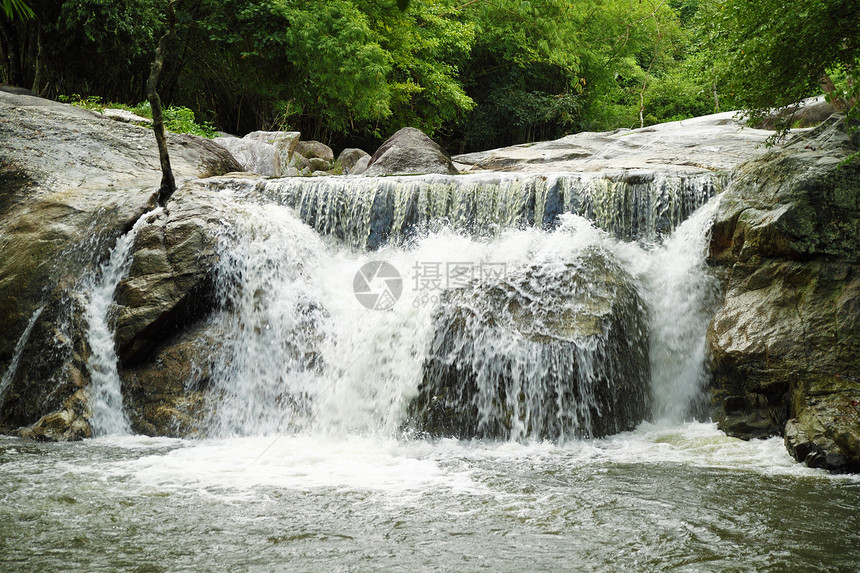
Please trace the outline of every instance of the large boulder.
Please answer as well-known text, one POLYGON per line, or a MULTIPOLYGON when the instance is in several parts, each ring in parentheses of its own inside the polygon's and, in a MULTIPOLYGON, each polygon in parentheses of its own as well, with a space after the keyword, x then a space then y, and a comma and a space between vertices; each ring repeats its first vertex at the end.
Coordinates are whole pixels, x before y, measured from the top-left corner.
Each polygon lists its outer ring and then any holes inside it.
POLYGON ((341 168, 344 175, 352 174, 356 175, 364 172, 366 169, 371 157, 367 152, 357 148, 345 148, 338 156, 336 162, 341 168))
POLYGON ((220 194, 201 185, 188 185, 176 193, 165 209, 139 230, 131 250, 131 265, 127 276, 116 288, 115 335, 125 405, 133 431, 149 435, 185 436, 202 434, 206 383, 209 377, 208 356, 217 349, 223 336, 207 318, 217 305, 214 282, 218 237, 224 234, 224 222, 229 218, 225 202, 220 194))
MULTIPOLYGON (((82 109, 31 96, 0 92, 0 233, 0 429, 49 439, 83 437, 89 431, 84 418, 87 412, 79 391, 88 385, 87 362, 90 353, 85 340, 86 324, 81 314, 83 308, 82 289, 115 242, 141 215, 153 208, 161 177, 157 148, 151 130, 115 121, 82 109)), ((189 180, 232 171, 240 167, 231 156, 209 141, 195 136, 169 134, 168 141, 174 173, 180 186, 189 180)))
POLYGON ((725 288, 725 302, 713 319, 708 332, 714 378, 713 398, 719 425, 729 434, 749 439, 785 433, 789 449, 800 461, 837 471, 860 468, 860 422, 855 405, 860 398, 860 242, 860 160, 843 161, 858 150, 856 131, 852 142, 843 119, 833 118, 810 132, 798 135, 784 147, 741 166, 723 197, 714 226, 710 250, 710 262, 722 271, 725 288))
POLYGON ((279 177, 282 173, 280 153, 274 145, 267 142, 253 139, 239 138, 231 136, 223 136, 214 139, 215 143, 223 147, 234 157, 241 166, 241 171, 246 171, 269 177, 279 177))
POLYGON ((650 375, 646 315, 632 279, 610 255, 596 248, 590 248, 578 259, 559 264, 537 264, 509 272, 498 280, 446 291, 436 321, 436 328, 418 397, 409 406, 411 423, 420 431, 459 438, 487 437, 555 439, 603 436, 630 429, 650 415, 650 375))
POLYGON ((453 175, 458 174, 449 154, 440 146, 418 129, 406 127, 399 130, 381 145, 370 159, 369 166, 363 175, 372 176, 407 175, 437 173, 453 175))

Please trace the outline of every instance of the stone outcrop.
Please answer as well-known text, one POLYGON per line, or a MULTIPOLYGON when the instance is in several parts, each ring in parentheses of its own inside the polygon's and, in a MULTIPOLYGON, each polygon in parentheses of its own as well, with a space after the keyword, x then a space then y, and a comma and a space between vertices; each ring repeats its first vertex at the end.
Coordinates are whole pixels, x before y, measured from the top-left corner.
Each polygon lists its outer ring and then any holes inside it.
POLYGON ((336 162, 341 168, 344 175, 357 175, 363 173, 367 169, 371 156, 363 150, 355 148, 345 148, 339 155, 336 162))
POLYGON ((132 261, 128 275, 118 286, 115 297, 117 303, 115 335, 126 407, 133 431, 149 435, 188 436, 200 434, 205 401, 205 391, 209 375, 207 359, 221 340, 208 318, 217 305, 214 289, 218 237, 226 232, 225 223, 229 218, 224 200, 218 193, 195 185, 188 185, 176 193, 163 211, 149 224, 139 229, 131 254, 132 261))
MULTIPOLYGON (((105 118, 93 112, 31 96, 0 93, 0 249, 0 427, 8 432, 22 427, 21 433, 46 438, 85 437, 86 409, 78 393, 88 382, 86 363, 89 355, 81 311, 80 288, 122 233, 129 229, 142 214, 153 208, 161 174, 155 140, 150 130, 105 118)), ((180 186, 192 179, 229 172, 241 168, 221 147, 196 136, 170 134, 168 141, 174 173, 180 186)))
POLYGON ((725 302, 711 323, 708 334, 713 363, 715 412, 721 428, 731 435, 747 438, 784 434, 790 453, 812 466, 838 471, 860 469, 860 419, 857 406, 860 395, 860 167, 857 157, 845 165, 842 161, 857 151, 858 136, 847 135, 844 121, 835 117, 810 132, 798 135, 785 146, 741 166, 723 197, 713 231, 709 261, 721 270, 725 285, 725 302))
POLYGON ((650 372, 645 311, 631 277, 606 253, 590 247, 578 260, 562 264, 535 265, 525 269, 510 270, 498 280, 445 291, 419 395, 409 406, 412 426, 430 434, 462 438, 485 437, 556 439, 604 436, 633 428, 650 414, 650 372))
POLYGON ((334 155, 329 147, 317 141, 301 141, 299 132, 257 131, 248 134, 242 138, 227 135, 215 138, 214 142, 228 150, 242 166, 244 171, 268 177, 283 177, 316 174, 327 174, 334 166, 334 155))
POLYGON ((600 133, 584 132, 571 135, 553 141, 523 144, 510 147, 455 156, 454 160, 461 172, 485 170, 497 171, 554 172, 572 171, 585 172, 628 172, 632 170, 644 170, 666 174, 693 174, 718 171, 729 171, 741 163, 763 153, 763 143, 773 132, 742 126, 734 111, 656 125, 640 129, 621 129, 600 133))
POLYGON ((381 145, 373 155, 370 160, 368 168, 363 174, 369 176, 408 175, 437 173, 453 175, 459 173, 454 165, 449 154, 440 146, 418 129, 407 127, 399 130, 381 145))

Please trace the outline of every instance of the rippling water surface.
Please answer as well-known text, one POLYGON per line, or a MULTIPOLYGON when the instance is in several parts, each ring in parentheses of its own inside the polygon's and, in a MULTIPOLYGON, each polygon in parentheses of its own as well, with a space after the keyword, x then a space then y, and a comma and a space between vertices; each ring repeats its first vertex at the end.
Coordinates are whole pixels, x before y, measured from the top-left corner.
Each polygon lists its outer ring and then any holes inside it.
POLYGON ((571 442, 562 446, 546 443, 435 441, 306 435, 195 441, 128 437, 105 438, 70 444, 43 444, 0 438, 0 482, 4 487, 0 510, 0 568, 6 571, 54 570, 393 571, 520 571, 553 570, 610 571, 853 571, 860 567, 860 479, 808 469, 790 460, 779 440, 744 442, 729 438, 707 423, 662 427, 646 424, 633 432, 601 440, 571 442))

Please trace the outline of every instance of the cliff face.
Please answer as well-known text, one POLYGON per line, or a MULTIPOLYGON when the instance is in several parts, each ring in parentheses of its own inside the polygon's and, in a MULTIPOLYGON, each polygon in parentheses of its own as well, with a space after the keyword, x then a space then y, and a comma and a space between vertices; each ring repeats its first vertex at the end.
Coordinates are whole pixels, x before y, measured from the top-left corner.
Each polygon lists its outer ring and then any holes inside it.
POLYGON ((723 197, 713 230, 709 261, 721 271, 725 287, 725 302, 712 321, 708 333, 714 379, 712 397, 720 427, 730 435, 746 438, 784 435, 789 453, 809 465, 837 471, 860 471, 860 250, 860 160, 843 161, 857 151, 858 135, 849 136, 844 121, 833 118, 811 131, 795 137, 787 145, 739 167, 723 197))

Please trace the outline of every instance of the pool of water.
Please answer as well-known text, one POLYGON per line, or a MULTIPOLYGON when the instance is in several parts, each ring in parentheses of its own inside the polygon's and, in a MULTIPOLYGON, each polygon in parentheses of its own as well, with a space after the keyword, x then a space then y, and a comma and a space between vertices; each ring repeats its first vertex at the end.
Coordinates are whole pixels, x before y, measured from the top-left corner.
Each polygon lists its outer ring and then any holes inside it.
POLYGON ((724 436, 712 423, 669 426, 643 424, 636 431, 600 440, 573 441, 566 444, 439 440, 307 434, 207 440, 181 440, 133 436, 100 438, 77 443, 45 444, 0 437, 0 568, 4 571, 484 571, 856 571, 860 566, 860 477, 835 476, 794 463, 779 439, 745 442, 724 436))

